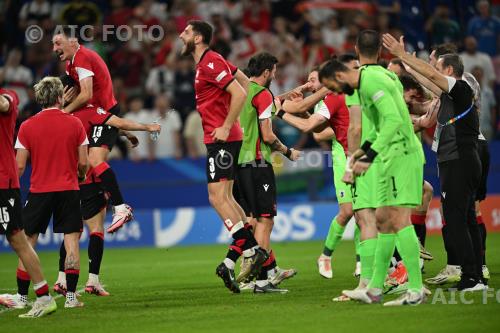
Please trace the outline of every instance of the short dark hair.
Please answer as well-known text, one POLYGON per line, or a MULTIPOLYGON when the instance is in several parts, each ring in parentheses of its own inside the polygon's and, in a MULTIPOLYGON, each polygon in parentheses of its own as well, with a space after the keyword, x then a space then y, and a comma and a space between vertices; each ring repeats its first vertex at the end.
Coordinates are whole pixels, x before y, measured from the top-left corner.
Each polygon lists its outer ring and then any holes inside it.
POLYGON ((462 76, 464 72, 464 66, 462 60, 458 54, 444 54, 438 58, 443 60, 442 64, 443 68, 445 68, 451 66, 453 70, 453 74, 458 77, 462 76))
POLYGON ((405 91, 412 89, 415 89, 422 97, 424 94, 424 90, 420 83, 411 75, 409 74, 402 74, 398 77, 405 91))
POLYGON ((250 58, 247 68, 250 76, 257 77, 261 75, 266 70, 272 71, 274 67, 278 62, 277 58, 271 54, 266 52, 262 52, 250 58))
POLYGON ((440 44, 434 47, 435 55, 436 58, 438 58, 443 55, 448 54, 454 54, 458 52, 458 49, 456 45, 452 43, 442 43, 444 44, 440 44))
POLYGON ((367 57, 372 57, 377 56, 382 45, 381 36, 377 31, 373 30, 364 30, 359 33, 357 40, 356 45, 360 54, 367 57))
POLYGON ((345 53, 339 56, 338 56, 337 60, 344 64, 346 64, 352 61, 357 60, 358 60, 358 58, 355 54, 351 53, 345 53))
POLYGON ((326 78, 330 79, 334 79, 337 72, 347 72, 349 69, 346 65, 339 61, 335 59, 328 61, 325 63, 320 67, 319 76, 319 80, 321 81, 326 78))
POLYGON ((202 40, 204 44, 209 45, 211 41, 213 33, 213 29, 211 25, 208 23, 204 21, 198 20, 192 20, 187 23, 192 27, 192 29, 195 33, 200 35, 202 36, 202 40))

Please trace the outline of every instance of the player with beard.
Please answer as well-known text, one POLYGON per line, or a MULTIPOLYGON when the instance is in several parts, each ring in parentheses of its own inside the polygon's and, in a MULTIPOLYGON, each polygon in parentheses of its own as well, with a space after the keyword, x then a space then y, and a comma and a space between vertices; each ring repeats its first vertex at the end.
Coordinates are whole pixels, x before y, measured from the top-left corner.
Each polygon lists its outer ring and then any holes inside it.
POLYGON ((243 135, 237 119, 243 107, 246 96, 245 88, 240 85, 238 77, 247 77, 234 66, 227 61, 219 54, 209 49, 209 45, 212 39, 213 29, 206 21, 190 21, 179 37, 183 43, 182 54, 185 56, 192 55, 196 64, 195 88, 197 109, 202 119, 204 134, 204 141, 207 147, 207 176, 209 201, 220 217, 233 238, 233 242, 224 260, 216 269, 216 273, 223 281, 227 288, 236 293, 240 292, 234 273, 235 262, 241 254, 247 262, 246 269, 239 275, 242 280, 250 276, 256 276, 262 265, 267 259, 267 253, 259 247, 251 231, 248 231, 245 213, 235 200, 233 196, 233 186, 237 165, 237 160, 241 146, 243 135))
MULTIPOLYGON (((263 265, 254 287, 254 293, 286 293, 287 289, 278 289, 270 280, 275 273, 276 261, 270 245, 270 238, 277 210, 276 203, 276 183, 271 158, 271 153, 276 150, 294 162, 300 155, 300 151, 289 148, 282 144, 273 132, 271 118, 274 114, 276 109, 272 94, 269 90, 269 85, 275 76, 277 60, 273 55, 264 52, 256 55, 250 59, 247 70, 250 77, 246 102, 240 115, 240 120, 244 137, 238 159, 237 186, 237 200, 245 211, 247 217, 256 220, 254 235, 260 246, 268 252, 269 258, 263 265)), ((291 274, 295 274, 294 269, 291 274)))
MULTIPOLYGON (((110 74, 106 65, 100 56, 95 52, 79 44, 73 30, 67 26, 63 26, 53 37, 53 50, 61 61, 66 61, 66 74, 70 75, 78 84, 78 90, 74 89, 69 91, 72 101, 69 105, 65 106, 65 112, 72 113, 91 104, 117 116, 120 114, 119 106, 114 96, 110 74)), ((106 162, 108 156, 118 137, 118 129, 111 126, 96 126, 93 130, 92 138, 89 143, 89 160, 90 166, 99 172, 98 176, 102 180, 102 184, 110 196, 114 211, 112 223, 106 232, 111 233, 116 231, 126 223, 133 219, 132 208, 125 203, 114 172, 106 162)), ((125 132, 128 139, 134 141, 135 137, 125 132)))
POLYGON ((419 265, 419 249, 418 240, 413 227, 410 223, 411 208, 421 205, 424 161, 422 148, 414 133, 408 110, 404 101, 402 85, 395 74, 376 64, 382 46, 381 37, 376 31, 366 30, 359 34, 356 46, 362 64, 366 64, 359 71, 350 69, 340 62, 333 59, 322 68, 319 76, 329 78, 333 89, 352 95, 358 89, 362 110, 374 128, 358 150, 352 156, 349 165, 355 177, 359 177, 369 170, 376 158, 384 165, 377 172, 377 192, 376 215, 378 234, 372 277, 366 288, 343 292, 347 297, 367 303, 381 303, 384 282, 390 260, 397 245, 409 274, 409 287, 407 292, 399 298, 383 304, 387 306, 416 305, 425 301, 425 297, 419 265))

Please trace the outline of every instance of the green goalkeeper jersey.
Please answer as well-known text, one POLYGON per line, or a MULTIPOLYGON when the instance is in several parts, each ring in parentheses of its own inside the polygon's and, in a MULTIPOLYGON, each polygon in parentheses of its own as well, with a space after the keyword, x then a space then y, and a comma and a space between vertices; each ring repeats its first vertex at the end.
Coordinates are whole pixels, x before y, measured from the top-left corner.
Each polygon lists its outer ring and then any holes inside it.
POLYGON ((358 91, 363 115, 365 116, 362 120, 362 143, 368 141, 372 143, 371 148, 379 154, 381 159, 385 160, 418 151, 423 159, 423 154, 422 147, 414 132, 408 109, 403 96, 403 87, 395 73, 391 72, 379 65, 363 65, 360 70, 360 75, 358 91), (367 126, 369 122, 372 126, 367 126))

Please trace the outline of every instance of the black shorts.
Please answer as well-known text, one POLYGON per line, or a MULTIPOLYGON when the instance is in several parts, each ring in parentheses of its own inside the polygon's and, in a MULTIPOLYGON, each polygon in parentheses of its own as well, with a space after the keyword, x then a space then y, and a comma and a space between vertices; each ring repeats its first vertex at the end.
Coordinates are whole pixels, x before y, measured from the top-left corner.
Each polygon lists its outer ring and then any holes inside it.
POLYGON ((14 231, 23 229, 22 214, 22 207, 20 193, 20 189, 0 189, 0 234, 5 235, 11 235, 14 231))
POLYGON ((106 197, 105 192, 98 183, 93 183, 89 184, 80 185, 80 193, 81 201, 80 203, 81 207, 81 211, 83 220, 88 220, 95 216, 105 208, 107 207, 108 201, 106 197))
POLYGON ((234 142, 214 143, 206 144, 207 150, 206 174, 208 183, 213 183, 228 180, 234 180, 238 161, 239 154, 242 142, 240 141, 236 141, 234 142))
POLYGON ((487 190, 487 180, 489 172, 490 164, 490 154, 488 145, 487 141, 483 140, 478 140, 478 153, 481 163, 481 176, 480 183, 478 189, 476 193, 476 200, 481 201, 486 198, 487 190))
MULTIPOLYGON (((99 125, 91 127, 91 137, 89 141, 89 147, 101 147, 106 148, 111 151, 118 138, 119 134, 119 130, 115 127, 107 125, 99 125)), ((120 113, 120 109, 118 104, 114 105, 108 112, 119 117, 120 113)))
POLYGON ((277 212, 276 201, 276 186, 275 177, 272 165, 264 160, 258 160, 251 163, 245 164, 238 167, 234 190, 233 193, 237 202, 238 202, 245 212, 246 216, 252 216, 256 218, 264 217, 269 218, 275 217, 277 212))
POLYGON ((24 227, 25 231, 28 236, 39 233, 45 233, 49 224, 51 218, 53 215, 53 229, 54 233, 62 233, 67 234, 81 231, 83 227, 82 217, 80 209, 80 196, 78 190, 70 190, 68 191, 37 193, 29 193, 23 212, 24 222, 24 227))

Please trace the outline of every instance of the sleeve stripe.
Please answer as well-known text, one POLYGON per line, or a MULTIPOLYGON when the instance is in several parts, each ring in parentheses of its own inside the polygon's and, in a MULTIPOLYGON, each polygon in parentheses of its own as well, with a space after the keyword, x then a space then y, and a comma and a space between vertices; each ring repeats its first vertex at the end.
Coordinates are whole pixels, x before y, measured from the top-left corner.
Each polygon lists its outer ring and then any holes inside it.
POLYGON ((235 79, 234 77, 229 81, 228 82, 223 88, 225 91, 226 89, 235 79))
POLYGON ((76 67, 76 70, 78 74, 79 80, 80 81, 88 77, 94 76, 94 73, 91 71, 87 69, 79 67, 76 67))
POLYGON ((373 102, 375 102, 385 95, 384 91, 383 90, 379 90, 381 91, 376 92, 372 97, 373 102))
POLYGON ((81 146, 90 144, 89 143, 88 138, 86 135, 84 141, 79 145, 81 146))
POLYGON ((271 118, 272 114, 273 103, 271 101, 271 104, 265 108, 265 109, 259 116, 259 120, 263 120, 266 119, 271 118))
POLYGON ((22 143, 20 141, 18 137, 15 144, 15 148, 18 149, 26 149, 22 143))
POLYGON ((316 106, 314 110, 314 113, 316 113, 326 118, 326 119, 330 119, 330 114, 329 110, 324 101, 320 101, 316 106))

